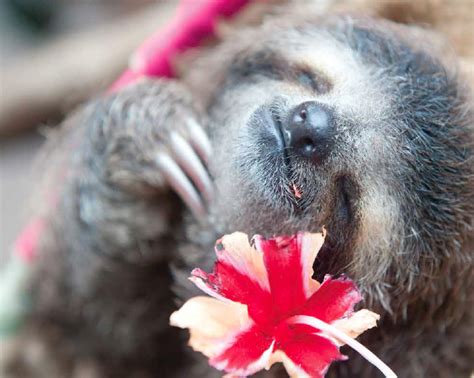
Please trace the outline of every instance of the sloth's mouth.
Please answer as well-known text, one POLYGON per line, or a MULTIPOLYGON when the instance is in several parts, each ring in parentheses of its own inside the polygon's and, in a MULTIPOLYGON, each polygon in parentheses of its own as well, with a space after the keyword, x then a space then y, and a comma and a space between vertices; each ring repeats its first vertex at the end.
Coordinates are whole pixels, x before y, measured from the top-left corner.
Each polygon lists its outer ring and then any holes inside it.
POLYGON ((290 160, 288 152, 289 148, 287 143, 287 139, 284 134, 281 117, 279 112, 277 112, 274 108, 270 108, 271 117, 273 122, 271 122, 276 132, 275 134, 278 140, 278 144, 282 146, 281 147, 288 178, 291 179, 291 169, 290 160))
POLYGON ((285 119, 281 115, 281 107, 261 106, 255 112, 249 122, 246 137, 254 140, 247 155, 242 156, 242 167, 244 173, 253 172, 249 179, 255 182, 255 186, 271 206, 279 210, 287 209, 293 218, 292 224, 305 228, 318 228, 322 226, 330 227, 340 233, 347 233, 347 229, 353 228, 356 200, 358 196, 357 186, 350 172, 335 172, 329 164, 325 166, 314 164, 298 157, 287 144, 282 123, 285 119))
POLYGON ((299 209, 301 204, 299 202, 301 195, 299 188, 298 182, 296 182, 295 176, 292 168, 290 156, 290 147, 288 146, 287 139, 282 123, 282 118, 279 111, 277 111, 274 107, 270 107, 269 111, 271 116, 271 124, 275 131, 275 135, 277 142, 280 147, 283 158, 283 170, 287 187, 290 191, 292 195, 291 200, 292 204, 295 209, 299 209))
POLYGON ((334 164, 331 160, 320 166, 298 158, 286 144, 282 120, 270 106, 261 106, 252 115, 243 131, 242 150, 238 157, 241 174, 248 179, 249 189, 249 203, 253 204, 254 199, 265 206, 260 208, 265 213, 257 218, 257 222, 244 225, 252 232, 256 230, 267 235, 278 234, 292 234, 299 231, 319 232, 324 226, 328 233, 325 244, 318 256, 320 269, 314 271, 320 280, 325 273, 337 274, 343 272, 351 255, 351 247, 358 230, 359 218, 358 208, 360 193, 358 181, 348 167, 342 172, 343 164, 334 164), (302 197, 297 199, 291 187, 292 183, 301 188, 302 197))

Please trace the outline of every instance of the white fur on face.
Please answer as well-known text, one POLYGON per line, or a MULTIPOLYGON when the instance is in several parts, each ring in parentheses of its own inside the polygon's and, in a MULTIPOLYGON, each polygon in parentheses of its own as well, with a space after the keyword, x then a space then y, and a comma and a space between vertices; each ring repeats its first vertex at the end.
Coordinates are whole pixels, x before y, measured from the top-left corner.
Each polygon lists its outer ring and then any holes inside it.
MULTIPOLYGON (((297 38, 290 31, 288 35, 275 36, 280 54, 292 64, 304 66, 328 79, 333 87, 327 93, 319 94, 294 82, 265 80, 262 84, 245 84, 226 94, 223 103, 229 107, 228 112, 233 115, 228 118, 229 123, 219 131, 220 140, 245 140, 246 129, 245 124, 252 114, 259 106, 271 103, 277 96, 283 99, 283 110, 287 111, 306 101, 316 101, 326 104, 335 110, 338 118, 351 122, 340 122, 338 132, 349 150, 344 152, 343 163, 357 181, 361 189, 357 209, 361 223, 354 241, 352 262, 349 268, 354 277, 369 285, 378 282, 382 282, 387 272, 382 267, 387 267, 399 248, 397 244, 400 233, 400 211, 396 188, 391 187, 387 162, 396 161, 396 138, 390 133, 388 120, 391 118, 393 101, 388 82, 384 82, 383 74, 364 64, 352 50, 327 34, 304 35, 297 38), (366 264, 381 267, 380 272, 366 276, 365 271, 366 264)), ((225 142, 216 147, 219 158, 218 167, 228 167, 227 172, 233 172, 230 161, 239 160, 239 154, 246 148, 242 144, 225 142), (229 144, 235 146, 234 150, 228 151, 229 144)), ((235 189, 245 187, 244 177, 219 173, 217 178, 219 189, 227 192, 236 191, 235 198, 239 198, 239 191, 235 189)), ((238 200, 246 204, 245 197, 238 200)))
MULTIPOLYGON (((398 239, 401 235, 399 224, 400 216, 399 201, 396 195, 396 188, 391 187, 390 179, 385 176, 386 161, 396 161, 397 141, 390 132, 388 121, 393 113, 392 108, 394 100, 390 94, 390 83, 384 80, 383 74, 364 64, 351 49, 327 35, 314 35, 302 40, 289 55, 290 60, 306 66, 328 78, 333 88, 327 93, 320 95, 309 94, 305 90, 296 95, 290 95, 291 101, 295 106, 301 102, 315 100, 333 107, 337 113, 350 118, 352 124, 361 126, 353 132, 342 130, 348 143, 354 151, 350 154, 354 156, 354 172, 361 188, 359 207, 361 223, 354 248, 357 252, 352 263, 352 269, 360 275, 366 265, 388 267, 387 260, 394 256, 386 252, 392 250, 396 253, 398 239)), ((380 275, 360 278, 366 281, 374 282, 382 279, 387 272, 381 270, 380 275)))

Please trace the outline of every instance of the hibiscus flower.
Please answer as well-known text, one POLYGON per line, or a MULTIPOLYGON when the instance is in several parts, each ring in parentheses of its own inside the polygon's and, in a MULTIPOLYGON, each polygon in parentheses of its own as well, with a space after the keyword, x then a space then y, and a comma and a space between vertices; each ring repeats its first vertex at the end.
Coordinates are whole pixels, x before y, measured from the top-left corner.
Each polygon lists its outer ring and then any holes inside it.
POLYGON ((291 377, 323 377, 332 361, 347 359, 339 350, 340 345, 348 344, 379 368, 386 376, 395 377, 394 373, 372 353, 353 339, 364 331, 375 326, 380 316, 366 309, 354 312, 354 305, 360 301, 361 297, 354 283, 346 277, 333 278, 327 275, 322 283, 312 279, 314 260, 324 241, 324 234, 299 233, 293 236, 281 236, 269 239, 256 235, 251 246, 247 234, 235 233, 224 237, 216 243, 216 261, 213 274, 197 269, 192 270, 191 282, 212 297, 195 297, 186 302, 181 309, 172 314, 170 320, 172 325, 190 329, 189 345, 209 358, 209 364, 218 369, 237 376, 247 376, 271 367, 275 362, 282 362, 291 377))

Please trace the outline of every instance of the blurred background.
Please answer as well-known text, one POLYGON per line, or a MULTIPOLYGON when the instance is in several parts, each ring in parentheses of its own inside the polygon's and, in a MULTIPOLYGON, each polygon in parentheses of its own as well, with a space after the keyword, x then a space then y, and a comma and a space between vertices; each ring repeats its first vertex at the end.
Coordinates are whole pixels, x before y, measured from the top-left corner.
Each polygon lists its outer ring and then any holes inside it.
POLYGON ((130 53, 147 36, 172 16, 177 3, 173 0, 0 0, 0 257, 6 254, 14 239, 28 219, 28 200, 35 187, 32 164, 44 140, 45 130, 57 124, 63 116, 85 99, 107 88, 126 66, 130 53))

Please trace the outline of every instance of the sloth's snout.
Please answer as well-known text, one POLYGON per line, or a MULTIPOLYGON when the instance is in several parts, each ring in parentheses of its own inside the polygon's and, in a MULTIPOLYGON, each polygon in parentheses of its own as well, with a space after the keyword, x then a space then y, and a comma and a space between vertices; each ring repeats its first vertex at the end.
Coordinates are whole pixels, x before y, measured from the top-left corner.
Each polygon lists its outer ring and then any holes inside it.
POLYGON ((333 146, 335 130, 333 111, 327 106, 314 101, 309 101, 299 105, 290 112, 289 116, 282 126, 286 146, 295 154, 318 163, 322 162, 329 154, 333 146))

